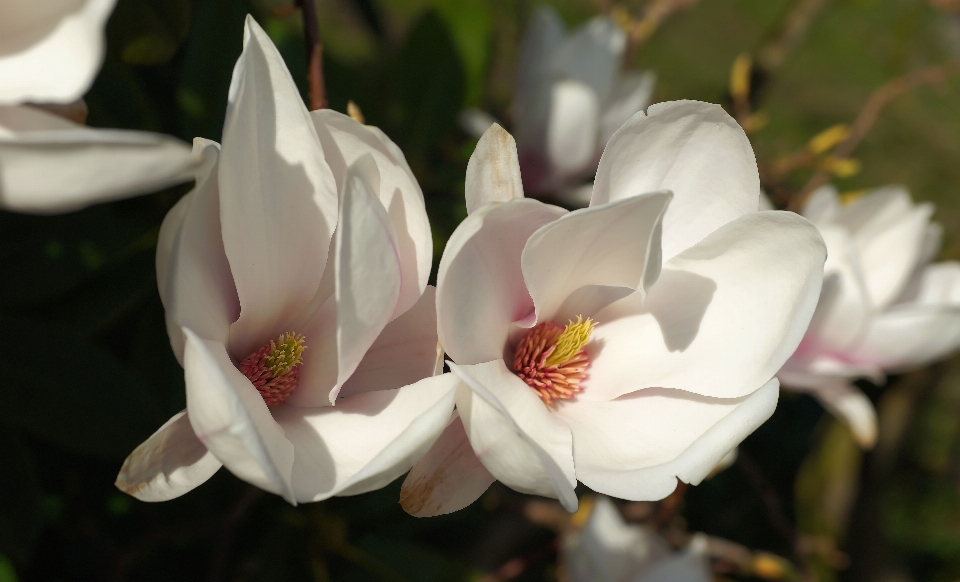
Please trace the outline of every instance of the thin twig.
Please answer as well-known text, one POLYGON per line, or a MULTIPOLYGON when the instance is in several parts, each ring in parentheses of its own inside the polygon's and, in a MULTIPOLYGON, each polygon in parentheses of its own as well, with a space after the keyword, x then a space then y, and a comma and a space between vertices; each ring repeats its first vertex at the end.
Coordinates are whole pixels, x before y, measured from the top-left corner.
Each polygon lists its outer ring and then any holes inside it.
POLYGON ((478 582, 499 582, 511 580, 519 576, 532 566, 555 554, 558 548, 558 537, 551 541, 551 542, 524 556, 513 558, 504 564, 494 572, 486 575, 478 580, 478 582))
POLYGON ((753 460, 741 450, 735 463, 759 495, 762 501, 768 517, 771 523, 790 545, 793 550, 797 550, 798 535, 791 523, 784 512, 779 498, 771 485, 753 460))
POLYGON ((323 48, 319 38, 318 22, 314 0, 296 0, 297 5, 301 8, 304 22, 304 31, 308 61, 308 81, 310 100, 310 110, 316 110, 323 109, 328 107, 325 89, 322 60, 323 48))
POLYGON ((209 578, 213 582, 218 582, 224 578, 230 550, 238 525, 252 505, 263 496, 263 491, 253 486, 247 486, 246 490, 236 503, 231 511, 223 519, 220 526, 220 534, 216 550, 212 561, 209 578))
POLYGON ((762 46, 758 52, 757 59, 759 66, 768 73, 780 67, 792 49, 798 45, 803 38, 818 14, 822 12, 830 0, 797 0, 785 18, 779 33, 773 39, 762 46))

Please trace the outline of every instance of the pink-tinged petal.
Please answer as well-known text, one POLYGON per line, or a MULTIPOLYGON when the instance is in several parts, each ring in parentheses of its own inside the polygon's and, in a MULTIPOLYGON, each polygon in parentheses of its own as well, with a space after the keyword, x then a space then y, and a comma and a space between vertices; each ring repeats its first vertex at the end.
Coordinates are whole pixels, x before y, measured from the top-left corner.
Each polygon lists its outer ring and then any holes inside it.
POLYGON ((557 498, 568 511, 576 511, 577 499, 574 490, 576 483, 571 434, 564 422, 548 409, 530 387, 507 369, 503 359, 480 364, 461 367, 448 361, 452 371, 463 381, 457 395, 457 409, 474 452, 489 472, 506 485, 518 491, 557 498))
POLYGON ((672 389, 648 388, 612 401, 601 402, 580 400, 565 401, 557 408, 557 414, 566 422, 573 434, 576 478, 594 490, 618 498, 640 501, 652 501, 664 498, 676 488, 677 480, 698 485, 728 453, 772 415, 778 399, 779 385, 775 378, 747 396, 734 399, 712 398, 672 389))
POLYGON ((396 243, 401 262, 401 290, 393 317, 398 316, 416 303, 427 284, 433 257, 433 241, 422 192, 400 149, 376 127, 362 125, 349 117, 329 109, 321 109, 310 114, 323 147, 326 160, 332 171, 342 197, 348 167, 364 155, 371 155, 376 164, 380 178, 379 188, 374 191, 386 210, 396 235, 396 243))
POLYGON ((551 88, 550 106, 546 136, 546 149, 551 169, 563 177, 581 175, 591 169, 595 160, 597 137, 599 129, 600 105, 597 94, 588 86, 576 80, 565 79, 555 82, 551 88))
POLYGON ((603 148, 616 131, 636 113, 646 108, 651 100, 656 80, 656 74, 651 71, 643 72, 628 72, 624 74, 615 82, 613 90, 607 101, 602 107, 599 138, 597 143, 598 151, 602 152, 603 148))
POLYGON ((467 210, 469 214, 488 203, 507 202, 524 197, 516 144, 513 137, 499 125, 495 123, 484 132, 468 162, 465 181, 465 194, 467 210))
POLYGON ((308 111, 277 49, 257 23, 248 15, 244 35, 244 49, 236 65, 230 89, 219 171, 223 241, 240 298, 241 316, 231 327, 230 352, 239 360, 287 330, 315 295, 327 260, 327 252, 337 219, 337 187, 308 111))
POLYGON ((550 72, 561 78, 569 78, 585 84, 595 95, 599 101, 604 101, 612 90, 626 43, 626 34, 622 28, 606 16, 597 16, 573 30, 571 34, 551 56, 550 63, 550 72))
POLYGON ((185 411, 174 416, 130 454, 124 462, 114 484, 118 489, 143 501, 150 502, 166 501, 181 496, 207 481, 222 465, 195 435, 185 411))
POLYGON ((293 486, 297 502, 318 501, 336 495, 354 495, 383 487, 410 469, 414 462, 428 451, 447 424, 452 413, 457 381, 451 374, 424 379, 417 383, 393 390, 370 392, 339 399, 336 406, 309 409, 283 405, 276 410, 277 419, 296 451, 293 467, 293 486))
POLYGON ((294 461, 294 447, 285 436, 282 428, 275 421, 260 394, 247 378, 237 370, 222 343, 201 338, 190 330, 185 328, 186 343, 184 361, 188 417, 195 434, 207 449, 236 476, 267 491, 278 494, 291 503, 296 503, 290 477, 294 461))
POLYGON ((692 101, 677 101, 650 105, 646 114, 637 113, 616 132, 606 145, 598 168, 591 205, 595 206, 642 193, 665 190, 673 191, 674 198, 663 220, 663 252, 665 261, 695 244, 723 225, 758 209, 760 188, 758 171, 752 148, 742 129, 720 106, 692 101))
POLYGON ((538 321, 560 319, 581 314, 587 316, 606 305, 592 305, 588 315, 579 304, 567 306, 578 313, 557 313, 561 306, 574 292, 587 286, 613 287, 616 294, 612 299, 622 298, 632 291, 638 291, 642 297, 659 276, 661 265, 660 224, 671 198, 669 191, 640 195, 601 206, 577 210, 543 226, 530 237, 522 253, 521 264, 525 282, 535 305, 538 321))
POLYGON ((199 160, 185 143, 166 135, 137 131, 91 129, 34 108, 25 106, 0 107, 0 208, 40 214, 69 212, 95 204, 139 195, 193 179, 199 160))
POLYGON ((928 265, 919 272, 910 282, 904 293, 897 302, 902 304, 945 305, 960 306, 960 262, 954 261, 947 261, 928 265))
POLYGON ((473 451, 460 418, 456 415, 425 456, 414 465, 403 484, 400 495, 400 504, 407 513, 416 517, 430 517, 452 513, 468 506, 478 499, 496 479, 483 465, 473 451))
POLYGON ((875 446, 878 434, 878 421, 876 411, 872 403, 862 391, 850 384, 848 380, 843 378, 828 378, 822 382, 803 390, 813 396, 832 414, 847 424, 861 448, 869 450, 875 446))
POLYGON ((67 103, 77 100, 87 91, 102 63, 104 55, 104 27, 117 0, 46 1, 38 3, 27 0, 6 0, 0 10, 0 36, 3 40, 0 50, 0 104, 14 104, 27 101, 67 103))
POLYGON ((960 306, 946 306, 915 304, 902 304, 894 306, 874 319, 863 341, 851 355, 853 359, 877 365, 889 372, 896 372, 925 365, 948 356, 960 348, 960 306))
POLYGON ((826 353, 809 356, 804 355, 798 350, 784 365, 776 374, 784 388, 797 391, 803 391, 817 388, 826 383, 845 379, 866 378, 879 386, 886 382, 886 375, 881 367, 874 363, 863 361, 853 361, 850 354, 832 354, 826 353))
POLYGON ((328 321, 328 306, 321 307, 305 329, 308 348, 317 338, 316 329, 321 336, 319 349, 305 358, 301 373, 301 384, 288 401, 295 406, 312 407, 331 405, 335 402, 340 389, 353 373, 370 347, 393 316, 401 285, 401 265, 396 243, 396 235, 385 209, 375 194, 380 180, 376 164, 372 156, 366 154, 351 165, 346 177, 335 244, 335 274, 337 380, 333 388, 328 390, 325 380, 331 373, 321 365, 329 358, 327 346, 330 330, 317 327, 328 321))
POLYGON ((546 5, 541 5, 532 14, 524 33, 518 64, 513 109, 518 125, 530 125, 531 120, 528 114, 532 113, 536 106, 549 66, 550 59, 560 46, 563 41, 565 30, 564 24, 554 9, 546 5))
POLYGON ((820 235, 810 222, 796 214, 780 211, 764 211, 745 216, 725 226, 666 263, 659 278, 642 303, 636 293, 612 305, 593 316, 599 322, 587 347, 593 362, 580 399, 609 400, 640 389, 652 387, 675 388, 711 397, 734 398, 745 396, 770 379, 796 349, 810 321, 820 293, 826 249, 820 235))
POLYGON ((449 239, 440 262, 437 279, 438 330, 441 344, 452 359, 461 364, 475 364, 502 358, 505 343, 515 323, 533 312, 533 304, 524 282, 521 267, 521 255, 528 238, 540 227, 566 214, 565 210, 530 199, 521 199, 501 204, 488 204, 467 217, 457 228, 449 239))
POLYGON ((164 304, 168 334, 176 357, 182 365, 185 338, 181 328, 188 328, 201 337, 223 343, 227 342, 231 323, 237 319, 240 309, 236 290, 221 238, 219 195, 217 173, 219 146, 214 142, 197 139, 194 147, 205 162, 198 172, 196 186, 168 214, 161 227, 157 251, 157 276, 161 299, 164 304))
POLYGON ((931 204, 913 205, 907 192, 901 188, 890 187, 876 190, 861 197, 841 210, 839 223, 848 229, 858 250, 867 288, 876 307, 883 308, 895 300, 903 290, 920 261, 924 245, 925 234, 933 208, 931 204))
POLYGON ((357 368, 343 386, 339 393, 340 398, 371 391, 399 388, 435 374, 438 341, 435 294, 435 287, 427 286, 419 302, 401 316, 387 324, 383 330, 366 352, 357 368))

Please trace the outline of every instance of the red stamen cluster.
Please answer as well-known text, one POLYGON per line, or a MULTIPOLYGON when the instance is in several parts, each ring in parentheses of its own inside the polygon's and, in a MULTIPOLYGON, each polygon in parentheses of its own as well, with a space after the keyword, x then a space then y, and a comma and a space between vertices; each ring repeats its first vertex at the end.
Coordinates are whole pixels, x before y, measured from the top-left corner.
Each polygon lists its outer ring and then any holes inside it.
POLYGON ((566 361, 547 366, 547 360, 556 349, 558 339, 568 327, 550 322, 544 322, 531 329, 516 348, 513 364, 513 369, 517 376, 530 386, 549 407, 555 400, 570 399, 583 390, 581 382, 587 378, 585 372, 590 366, 589 356, 582 347, 575 355, 566 361))
POLYGON ((245 375, 258 390, 267 405, 274 405, 283 403, 290 395, 298 385, 300 364, 293 366, 283 373, 275 375, 271 368, 271 363, 268 357, 275 348, 275 343, 271 342, 245 358, 238 366, 239 371, 245 375))

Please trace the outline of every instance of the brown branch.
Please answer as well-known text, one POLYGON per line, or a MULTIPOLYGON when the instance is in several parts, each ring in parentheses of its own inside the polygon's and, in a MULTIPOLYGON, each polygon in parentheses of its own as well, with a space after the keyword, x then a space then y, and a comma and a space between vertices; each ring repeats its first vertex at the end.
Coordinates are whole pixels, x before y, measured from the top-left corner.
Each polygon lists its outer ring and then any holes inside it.
MULTIPOLYGON (((875 90, 864 104, 851 127, 849 137, 835 148, 832 155, 836 158, 848 158, 871 130, 885 107, 896 98, 918 87, 943 83, 951 75, 960 71, 960 60, 951 60, 944 64, 912 72, 892 80, 875 90)), ((802 190, 791 199, 789 209, 796 211, 802 208, 807 198, 813 191, 829 182, 832 173, 821 169, 812 176, 802 190)))
POLYGON ((318 21, 314 0, 296 0, 297 5, 301 8, 304 22, 304 33, 308 58, 308 81, 310 100, 310 110, 316 110, 323 109, 328 107, 325 89, 322 60, 323 48, 319 38, 318 21))

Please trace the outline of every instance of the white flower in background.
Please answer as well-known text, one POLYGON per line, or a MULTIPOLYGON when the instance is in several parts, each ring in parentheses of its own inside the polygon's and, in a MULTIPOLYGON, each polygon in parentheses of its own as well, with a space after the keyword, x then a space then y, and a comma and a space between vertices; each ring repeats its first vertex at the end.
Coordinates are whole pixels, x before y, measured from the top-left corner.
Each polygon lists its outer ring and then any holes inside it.
POLYGON ((942 228, 929 220, 934 210, 929 203, 914 205, 907 190, 896 186, 875 189, 843 205, 833 187, 827 186, 813 193, 801 212, 819 228, 828 247, 822 294, 811 324, 797 351, 778 374, 785 387, 811 392, 831 411, 847 421, 861 445, 872 448, 877 436, 877 418, 871 402, 850 382, 865 377, 882 384, 886 374, 919 367, 945 357, 960 348, 960 262, 931 263, 940 249, 942 228))
POLYGON ((657 500, 674 491, 678 480, 698 484, 734 447, 772 414, 779 394, 775 374, 800 342, 820 295, 825 245, 808 220, 789 212, 758 212, 759 178, 753 151, 743 131, 719 106, 685 100, 660 104, 634 116, 611 138, 599 166, 591 207, 571 212, 523 197, 516 147, 508 133, 494 125, 479 142, 465 175, 468 216, 449 239, 438 272, 437 305, 440 340, 461 383, 457 396, 458 416, 406 479, 400 502, 413 515, 435 515, 457 510, 475 500, 495 478, 517 491, 558 498, 569 511, 576 507, 576 480, 598 492, 630 500, 657 500))
POLYGON ((567 581, 572 582, 712 582, 713 578, 705 552, 703 536, 694 536, 687 548, 674 553, 666 540, 651 528, 636 524, 628 524, 612 501, 599 494, 589 503, 584 503, 580 510, 590 512, 581 528, 574 526, 564 536, 561 548, 561 558, 567 581))
POLYGON ((409 469, 450 420, 456 379, 449 375, 432 377, 438 360, 434 292, 426 285, 433 250, 422 194, 400 151, 381 131, 329 110, 308 112, 276 48, 252 18, 247 18, 243 52, 234 70, 222 146, 199 138, 195 143, 206 161, 195 189, 173 208, 162 225, 156 269, 172 345, 185 370, 187 407, 127 457, 116 486, 145 501, 161 501, 181 495, 208 479, 222 464, 240 478, 293 502, 315 501, 339 494, 354 494, 382 487, 409 469))
MULTIPOLYGON (((558 195, 564 202, 577 206, 586 206, 590 199, 591 187, 585 181, 592 178, 604 147, 616 130, 633 115, 648 105, 655 81, 653 72, 620 72, 626 44, 626 33, 607 16, 597 16, 580 26, 568 35, 560 18, 552 8, 542 5, 532 16, 523 41, 518 68, 515 97, 511 109, 524 187, 527 193, 539 197, 558 195)), ((485 130, 493 120, 485 121, 482 112, 469 112, 461 119, 468 131, 485 130)))
POLYGON ((0 208, 24 212, 47 213, 72 211, 97 202, 104 202, 147 192, 192 179, 198 161, 187 144, 167 136, 139 131, 93 130, 25 103, 69 104, 81 98, 89 87, 104 57, 104 26, 116 0, 4 0, 0 5, 0 208))

